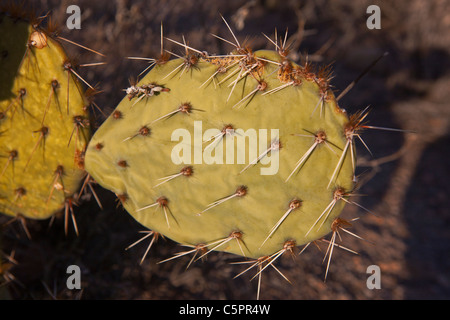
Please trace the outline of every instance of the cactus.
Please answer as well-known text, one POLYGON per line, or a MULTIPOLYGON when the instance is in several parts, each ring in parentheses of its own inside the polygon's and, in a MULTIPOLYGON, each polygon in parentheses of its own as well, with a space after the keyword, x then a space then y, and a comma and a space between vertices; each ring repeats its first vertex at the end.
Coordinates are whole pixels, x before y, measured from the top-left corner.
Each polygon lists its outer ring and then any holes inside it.
POLYGON ((349 117, 338 105, 330 86, 331 72, 329 66, 315 70, 309 62, 298 65, 288 59, 286 46, 275 41, 276 50, 254 51, 235 42, 233 52, 226 55, 212 55, 177 41, 171 40, 181 46, 186 55, 168 61, 167 53, 159 59, 149 59, 153 67, 140 81, 125 89, 126 95, 111 115, 94 134, 86 151, 85 168, 99 184, 115 193, 125 208, 137 221, 150 230, 148 235, 162 235, 191 248, 187 253, 194 253, 198 259, 213 251, 222 251, 254 259, 255 265, 272 264, 280 255, 317 240, 348 225, 337 219, 355 188, 355 153, 353 140, 358 134, 367 113, 362 112, 349 117))
POLYGON ((0 62, 1 73, 0 104, 0 212, 9 216, 33 219, 46 219, 63 209, 70 212, 75 201, 74 195, 86 174, 84 170, 84 152, 90 135, 89 102, 76 75, 75 67, 71 62, 56 36, 50 20, 46 28, 42 27, 43 18, 35 18, 14 5, 3 9, 0 14, 0 50, 2 54, 0 62))
POLYGON ((172 60, 162 47, 160 59, 150 59, 149 72, 139 81, 124 89, 125 97, 97 131, 90 142, 89 99, 83 91, 73 62, 68 58, 51 26, 41 28, 42 19, 15 13, 0 13, 1 86, 0 91, 0 211, 10 216, 45 219, 64 209, 67 214, 76 202, 75 196, 83 179, 87 184, 91 176, 101 185, 115 193, 127 211, 148 230, 144 238, 153 237, 149 247, 162 235, 192 249, 176 254, 164 262, 190 254, 197 260, 214 251, 221 251, 251 259, 249 268, 237 276, 257 266, 259 275, 285 253, 293 253, 299 246, 305 248, 331 234, 325 259, 328 255, 326 276, 338 233, 352 226, 339 216, 347 203, 357 204, 350 199, 356 187, 355 167, 356 161, 355 138, 360 139, 361 130, 372 127, 365 125, 366 109, 350 116, 339 105, 331 86, 332 72, 329 66, 317 68, 307 61, 297 64, 290 60, 285 42, 272 41, 276 50, 253 51, 248 47, 242 47, 234 36, 235 43, 222 39, 235 47, 230 54, 212 55, 177 41, 168 39, 182 47, 185 55, 172 60))

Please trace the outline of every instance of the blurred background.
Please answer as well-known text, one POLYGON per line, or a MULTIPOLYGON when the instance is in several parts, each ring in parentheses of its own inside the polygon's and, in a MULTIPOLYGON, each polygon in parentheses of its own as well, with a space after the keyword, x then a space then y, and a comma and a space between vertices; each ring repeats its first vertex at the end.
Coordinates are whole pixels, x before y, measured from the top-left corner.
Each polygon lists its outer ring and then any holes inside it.
MULTIPOLYGON (((263 272, 260 299, 450 299, 450 199, 449 132, 450 106, 447 99, 450 86, 450 0, 371 1, 319 0, 314 1, 270 0, 239 1, 155 0, 66 1, 36 0, 23 2, 33 5, 39 15, 51 11, 52 19, 60 25, 60 35, 105 54, 104 58, 69 44, 64 44, 71 57, 83 63, 106 61, 106 65, 80 69, 79 74, 102 91, 96 97, 97 104, 107 116, 122 99, 130 78, 135 77, 147 66, 146 62, 129 60, 128 56, 157 57, 160 51, 160 26, 163 22, 165 36, 180 41, 183 34, 191 47, 214 53, 227 53, 233 48, 214 37, 210 33, 232 39, 220 15, 227 20, 239 40, 256 49, 274 49, 273 45, 262 34, 274 38, 275 28, 282 37, 288 29, 288 43, 292 43, 291 59, 298 62, 305 57, 319 64, 333 64, 334 76, 332 82, 336 95, 343 91, 361 72, 384 52, 389 52, 339 102, 350 114, 370 105, 369 125, 414 130, 415 134, 372 130, 365 131, 362 136, 372 155, 358 142, 358 172, 361 176, 360 197, 352 199, 374 213, 368 213, 354 205, 347 205, 343 217, 361 217, 350 230, 362 237, 364 241, 343 233, 341 243, 359 254, 335 248, 326 283, 324 279, 326 265, 323 261, 326 245, 312 246, 295 259, 284 257, 277 266, 292 283, 287 282, 273 269, 263 272), (67 7, 74 4, 81 8, 81 30, 66 28, 67 7), (368 290, 366 268, 377 264, 381 270, 381 290, 368 290), (381 11, 381 29, 367 29, 366 22, 370 15, 366 12, 368 5, 378 5, 381 11)), ((150 241, 146 240, 130 249, 125 249, 140 238, 143 228, 119 206, 114 194, 96 185, 95 189, 103 205, 102 211, 94 199, 87 197, 75 210, 80 236, 71 231, 65 236, 62 216, 49 225, 49 221, 26 221, 32 239, 27 237, 19 222, 9 223, 3 236, 3 253, 14 257, 17 263, 9 270, 16 280, 6 284, 12 299, 256 299, 257 282, 249 272, 233 280, 246 267, 229 264, 237 259, 224 253, 209 254, 206 261, 195 263, 185 270, 190 257, 157 264, 183 248, 169 240, 160 238, 153 246, 144 262, 140 261, 150 241), (67 265, 80 265, 82 290, 66 289, 67 265)), ((165 49, 182 54, 182 49, 166 40, 165 49)), ((2 215, 0 222, 5 225, 10 219, 2 215)), ((103 120, 99 114, 98 126, 103 120)))

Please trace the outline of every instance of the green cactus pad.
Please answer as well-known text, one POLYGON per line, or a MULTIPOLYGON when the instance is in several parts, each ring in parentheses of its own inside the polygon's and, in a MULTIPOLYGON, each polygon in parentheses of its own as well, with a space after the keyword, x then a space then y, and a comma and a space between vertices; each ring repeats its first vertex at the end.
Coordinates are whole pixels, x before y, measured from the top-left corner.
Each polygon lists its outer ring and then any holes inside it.
POLYGON ((86 109, 87 102, 81 87, 71 71, 68 58, 61 45, 37 25, 31 24, 23 18, 0 12, 0 51, 2 55, 0 59, 0 134, 0 212, 10 216, 22 216, 35 219, 46 219, 64 207, 66 202, 77 190, 85 174, 83 161, 85 148, 89 137, 89 121, 86 109))
POLYGON ((86 152, 86 169, 99 184, 117 194, 128 212, 145 227, 182 244, 194 246, 203 244, 212 249, 254 258, 268 256, 282 250, 286 243, 302 245, 323 237, 331 231, 331 225, 346 203, 340 200, 353 188, 354 168, 345 133, 349 120, 344 110, 339 108, 329 87, 325 71, 314 74, 308 65, 299 67, 274 51, 251 51, 242 49, 236 53, 220 58, 194 54, 156 65, 139 83, 127 89, 127 95, 94 135, 86 152), (308 159, 299 162, 306 153, 308 159))

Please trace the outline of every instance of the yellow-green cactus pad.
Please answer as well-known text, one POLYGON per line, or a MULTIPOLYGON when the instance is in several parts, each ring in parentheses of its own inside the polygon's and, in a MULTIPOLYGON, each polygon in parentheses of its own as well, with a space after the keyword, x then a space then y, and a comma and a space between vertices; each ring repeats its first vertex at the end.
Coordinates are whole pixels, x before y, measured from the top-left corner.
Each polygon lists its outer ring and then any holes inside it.
POLYGON ((281 250, 308 243, 330 233, 333 220, 340 214, 345 204, 345 198, 354 187, 353 145, 349 143, 353 122, 337 104, 329 86, 329 73, 326 68, 314 74, 309 65, 298 66, 275 51, 252 51, 239 48, 228 56, 213 57, 206 54, 189 54, 185 57, 159 63, 138 83, 126 89, 127 95, 94 135, 86 152, 86 169, 99 184, 117 194, 128 212, 144 226, 181 244, 228 252, 254 258, 269 256, 281 250))
POLYGON ((61 45, 37 25, 31 24, 22 17, 0 12, 0 85, 0 212, 12 216, 20 215, 28 218, 45 219, 64 208, 65 202, 76 192, 85 173, 83 166, 84 153, 89 137, 89 121, 86 109, 87 103, 81 87, 74 74, 68 58, 61 45))

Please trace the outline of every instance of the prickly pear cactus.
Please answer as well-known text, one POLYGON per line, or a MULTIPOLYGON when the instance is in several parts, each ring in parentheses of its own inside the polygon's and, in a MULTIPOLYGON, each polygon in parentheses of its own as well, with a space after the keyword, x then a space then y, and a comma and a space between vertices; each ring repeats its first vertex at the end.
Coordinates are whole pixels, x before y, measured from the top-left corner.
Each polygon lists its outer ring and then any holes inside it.
POLYGON ((280 254, 318 239, 331 232, 354 185, 354 151, 352 141, 362 117, 349 117, 338 105, 328 83, 331 77, 328 67, 316 71, 307 63, 301 66, 287 60, 285 48, 277 45, 277 51, 252 51, 237 44, 236 50, 227 55, 215 56, 179 43, 186 51, 186 56, 171 60, 162 59, 154 61, 155 66, 142 80, 126 89, 126 96, 111 115, 94 134, 86 153, 86 169, 99 184, 117 194, 125 209, 142 225, 177 242, 207 252, 217 250, 257 259, 268 257, 273 260, 280 254))
POLYGON ((17 8, 11 12, 0 12, 0 19, 0 84, 0 212, 12 216, 20 216, 36 219, 46 219, 64 207, 78 188, 84 175, 84 153, 89 137, 89 120, 86 108, 88 104, 79 82, 74 77, 74 69, 60 43, 52 38, 52 34, 39 25, 43 22, 39 18, 29 21, 26 14, 20 14, 22 8, 17 8))

